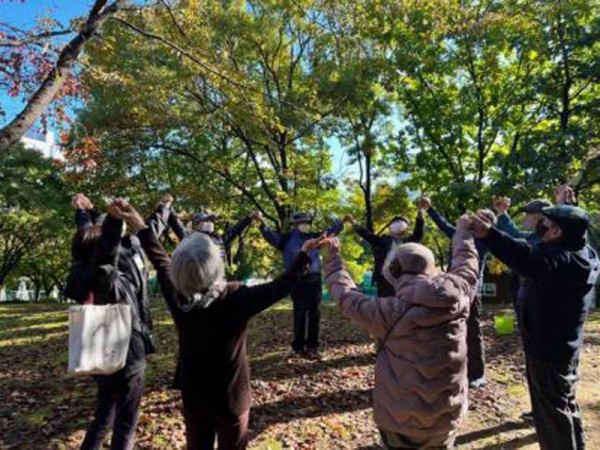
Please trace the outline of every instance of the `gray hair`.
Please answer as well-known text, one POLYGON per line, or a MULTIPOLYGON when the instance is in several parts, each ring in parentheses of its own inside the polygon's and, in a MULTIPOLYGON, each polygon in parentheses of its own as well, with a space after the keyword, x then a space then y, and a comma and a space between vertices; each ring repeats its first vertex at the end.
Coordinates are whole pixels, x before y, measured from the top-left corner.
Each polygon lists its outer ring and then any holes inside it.
POLYGON ((220 250, 211 238, 202 233, 193 233, 184 239, 174 252, 171 261, 171 281, 176 289, 180 294, 179 299, 180 307, 187 312, 197 306, 206 308, 215 300, 219 298, 225 287, 225 269, 220 250))

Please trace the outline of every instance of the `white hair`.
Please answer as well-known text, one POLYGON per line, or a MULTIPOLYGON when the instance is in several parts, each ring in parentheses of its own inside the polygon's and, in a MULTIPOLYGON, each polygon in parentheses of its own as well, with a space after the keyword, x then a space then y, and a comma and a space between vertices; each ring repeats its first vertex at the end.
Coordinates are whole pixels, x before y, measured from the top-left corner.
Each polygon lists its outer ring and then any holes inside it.
POLYGON ((180 298, 180 307, 187 311, 197 306, 206 307, 219 297, 223 291, 225 278, 225 268, 219 247, 205 234, 196 232, 185 238, 173 253, 171 261, 171 281, 178 292, 183 295, 184 299, 180 298))

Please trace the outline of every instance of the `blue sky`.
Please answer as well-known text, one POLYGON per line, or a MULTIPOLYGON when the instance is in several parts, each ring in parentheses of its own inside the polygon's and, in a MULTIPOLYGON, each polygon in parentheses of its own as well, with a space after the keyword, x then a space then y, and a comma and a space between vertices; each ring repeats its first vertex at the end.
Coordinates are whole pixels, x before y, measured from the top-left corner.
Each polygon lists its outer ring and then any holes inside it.
MULTIPOLYGON (((23 3, 18 0, 4 0, 0 2, 0 16, 2 21, 22 29, 30 29, 36 26, 36 22, 44 18, 50 17, 60 22, 63 26, 67 27, 71 19, 83 16, 86 14, 93 2, 92 0, 27 0, 23 3)), ((10 97, 3 92, 0 92, 0 102, 7 116, 0 119, 3 121, 10 121, 23 106, 23 98, 14 98, 10 97)))

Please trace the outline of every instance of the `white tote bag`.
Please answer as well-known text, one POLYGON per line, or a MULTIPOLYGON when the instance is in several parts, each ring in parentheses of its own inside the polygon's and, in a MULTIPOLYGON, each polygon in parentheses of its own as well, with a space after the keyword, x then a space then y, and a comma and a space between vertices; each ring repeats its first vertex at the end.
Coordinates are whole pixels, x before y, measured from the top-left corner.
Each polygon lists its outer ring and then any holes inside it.
POLYGON ((85 305, 73 306, 69 308, 69 356, 68 371, 80 375, 108 375, 116 372, 123 368, 125 364, 130 341, 132 325, 131 306, 127 304, 109 304, 107 305, 85 305))

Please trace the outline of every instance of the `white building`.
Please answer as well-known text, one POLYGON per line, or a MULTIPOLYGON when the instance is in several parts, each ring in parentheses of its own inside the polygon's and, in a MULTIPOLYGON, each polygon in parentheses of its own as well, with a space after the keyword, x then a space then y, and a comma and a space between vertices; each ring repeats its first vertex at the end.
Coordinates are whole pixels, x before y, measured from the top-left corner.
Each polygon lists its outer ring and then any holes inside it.
POLYGON ((44 157, 52 159, 64 160, 64 157, 60 148, 56 143, 54 133, 50 131, 47 132, 45 136, 43 134, 31 129, 21 138, 21 142, 26 148, 39 151, 44 157))

